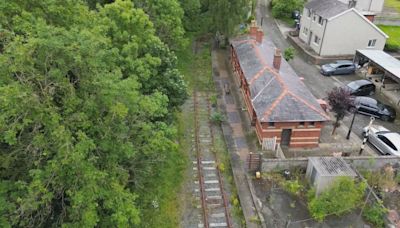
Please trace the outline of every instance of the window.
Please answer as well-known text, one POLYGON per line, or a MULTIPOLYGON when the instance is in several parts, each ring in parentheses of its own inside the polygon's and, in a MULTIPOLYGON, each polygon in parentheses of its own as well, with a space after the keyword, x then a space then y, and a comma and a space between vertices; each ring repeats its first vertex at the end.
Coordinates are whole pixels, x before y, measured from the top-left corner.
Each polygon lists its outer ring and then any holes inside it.
POLYGON ((308 13, 308 18, 312 17, 311 16, 311 10, 309 8, 308 13))
POLYGON ((376 39, 371 39, 373 40, 369 40, 368 43, 368 47, 374 47, 376 43, 376 39))
POLYGON ((321 25, 323 25, 323 19, 320 15, 319 18, 318 23, 321 25))
POLYGON ((389 139, 382 135, 378 135, 378 138, 381 140, 388 146, 394 150, 397 151, 397 149, 394 145, 389 139))
POLYGON ((316 21, 316 17, 318 16, 314 15, 313 17, 313 21, 316 21))
POLYGON ((299 127, 304 127, 305 123, 306 122, 300 122, 299 125, 299 127))
POLYGON ((320 38, 319 37, 315 35, 314 38, 314 42, 315 44, 319 44, 320 40, 320 38))
POLYGON ((268 127, 274 127, 274 122, 268 122, 268 127))
POLYGON ((309 122, 308 127, 315 127, 315 122, 309 122))
POLYGON ((303 32, 306 36, 308 33, 308 29, 306 28, 305 29, 304 27, 303 32))

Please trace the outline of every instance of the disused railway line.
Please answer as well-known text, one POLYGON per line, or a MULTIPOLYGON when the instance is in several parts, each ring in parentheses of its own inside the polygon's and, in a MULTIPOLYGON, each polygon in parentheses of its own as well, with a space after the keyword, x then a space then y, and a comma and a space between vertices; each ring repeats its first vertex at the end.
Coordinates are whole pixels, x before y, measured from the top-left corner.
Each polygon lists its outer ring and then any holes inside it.
POLYGON ((224 189, 223 178, 217 166, 218 162, 216 155, 213 153, 214 137, 210 120, 211 114, 211 107, 209 98, 206 93, 200 93, 195 90, 193 94, 194 120, 194 139, 196 154, 196 161, 194 161, 197 171, 197 181, 194 183, 198 184, 198 191, 200 195, 202 218, 203 223, 199 223, 197 227, 203 227, 207 228, 212 227, 226 227, 231 228, 232 224, 229 212, 228 201, 224 189))

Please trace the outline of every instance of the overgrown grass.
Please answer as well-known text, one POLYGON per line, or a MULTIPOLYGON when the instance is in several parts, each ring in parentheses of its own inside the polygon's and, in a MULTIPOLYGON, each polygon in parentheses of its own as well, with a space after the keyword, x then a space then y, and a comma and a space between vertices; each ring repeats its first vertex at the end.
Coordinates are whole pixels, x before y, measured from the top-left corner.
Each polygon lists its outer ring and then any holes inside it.
POLYGON ((222 135, 216 135, 214 139, 214 151, 219 160, 220 164, 218 166, 219 170, 221 171, 225 178, 228 182, 231 190, 230 202, 233 207, 232 213, 235 219, 244 227, 246 222, 243 213, 238 196, 236 186, 234 180, 231 166, 230 161, 229 152, 226 145, 222 135))
MULTIPOLYGON (((195 85, 199 91, 208 91, 213 87, 211 62, 210 45, 198 42, 196 46, 193 42, 190 42, 191 44, 185 48, 177 52, 178 60, 178 67, 184 76, 185 81, 187 82, 188 88, 188 92, 190 95, 193 91, 195 85), (198 52, 195 55, 194 51, 198 52)), ((191 34, 189 38, 193 41, 195 34, 191 34)))
POLYGON ((190 147, 190 141, 185 138, 185 131, 188 127, 186 125, 190 123, 182 112, 175 112, 175 123, 177 134, 177 139, 179 143, 179 150, 171 156, 164 165, 163 172, 158 174, 162 182, 158 183, 164 187, 157 190, 156 196, 154 208, 150 207, 145 209, 146 216, 141 223, 142 227, 159 227, 172 228, 179 227, 180 217, 180 202, 178 196, 184 175, 184 170, 189 164, 189 160, 187 156, 187 152, 190 147))
MULTIPOLYGON (((390 51, 396 51, 400 50, 400 26, 394 26, 382 25, 378 25, 379 28, 389 36, 389 38, 386 43, 385 50, 390 51)), ((400 1, 396 0, 399 4, 400 6, 400 1)))
POLYGON ((398 0, 385 0, 385 6, 388 7, 396 9, 399 13, 400 11, 400 1, 398 0))

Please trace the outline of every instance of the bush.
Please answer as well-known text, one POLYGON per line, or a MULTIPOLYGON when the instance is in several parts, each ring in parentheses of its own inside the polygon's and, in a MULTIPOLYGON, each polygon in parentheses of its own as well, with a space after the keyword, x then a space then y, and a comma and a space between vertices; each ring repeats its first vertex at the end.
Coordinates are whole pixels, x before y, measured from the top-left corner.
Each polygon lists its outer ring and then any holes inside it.
POLYGON ((284 59, 287 61, 289 61, 293 59, 295 54, 295 49, 292 47, 288 47, 290 48, 286 48, 284 51, 284 59))
POLYGON ((273 17, 278 18, 290 18, 293 11, 296 10, 300 10, 303 8, 304 2, 303 0, 273 0, 271 1, 272 13, 273 17))
POLYGON ((216 112, 212 114, 211 117, 211 121, 216 124, 220 124, 225 121, 225 119, 223 115, 224 114, 218 113, 220 112, 216 112))
POLYGON ((383 207, 381 203, 375 203, 371 206, 369 205, 364 209, 363 213, 363 217, 370 223, 379 228, 384 227, 384 217, 387 211, 386 208, 383 207))
POLYGON ((282 187, 283 187, 284 190, 294 195, 299 195, 302 190, 303 190, 303 186, 301 185, 297 179, 295 180, 289 180, 284 182, 282 187))
POLYGON ((312 188, 308 194, 309 199, 308 208, 312 217, 316 220, 320 222, 324 220, 326 216, 333 214, 338 216, 344 213, 352 210, 358 206, 362 201, 364 193, 366 186, 366 182, 361 182, 357 185, 354 180, 348 177, 339 177, 333 184, 329 189, 323 192, 318 196, 315 195, 315 190, 312 188))

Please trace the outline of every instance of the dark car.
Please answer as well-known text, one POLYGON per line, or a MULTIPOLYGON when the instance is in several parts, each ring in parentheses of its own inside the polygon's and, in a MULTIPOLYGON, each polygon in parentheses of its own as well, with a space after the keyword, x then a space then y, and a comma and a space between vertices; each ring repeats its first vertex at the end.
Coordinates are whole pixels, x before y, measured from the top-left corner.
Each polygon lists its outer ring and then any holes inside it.
POLYGON ((355 72, 356 68, 356 63, 355 65, 352 61, 344 60, 339 60, 337 61, 332 63, 326 64, 321 66, 321 71, 320 69, 321 74, 326 75, 324 76, 337 75, 352 74, 355 72))
POLYGON ((350 108, 360 113, 367 115, 376 117, 381 119, 385 121, 393 121, 396 117, 396 113, 395 109, 376 100, 369 97, 359 96, 354 98, 353 106, 350 108))
POLYGON ((358 96, 373 95, 375 92, 375 86, 371 81, 364 79, 363 80, 359 80, 353 81, 349 83, 346 85, 346 89, 350 92, 351 95, 358 96))
POLYGON ((296 10, 292 11, 292 19, 300 19, 300 11, 299 10, 296 10))

